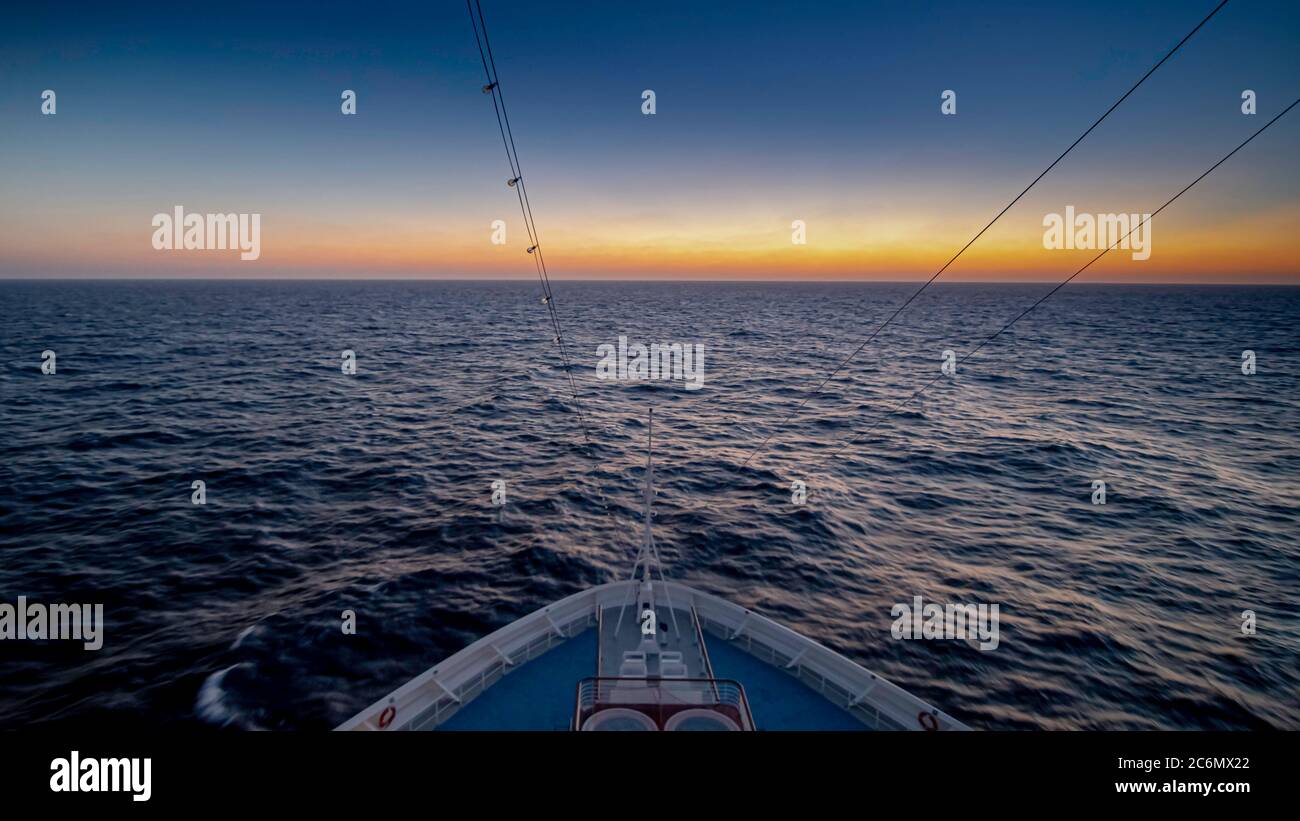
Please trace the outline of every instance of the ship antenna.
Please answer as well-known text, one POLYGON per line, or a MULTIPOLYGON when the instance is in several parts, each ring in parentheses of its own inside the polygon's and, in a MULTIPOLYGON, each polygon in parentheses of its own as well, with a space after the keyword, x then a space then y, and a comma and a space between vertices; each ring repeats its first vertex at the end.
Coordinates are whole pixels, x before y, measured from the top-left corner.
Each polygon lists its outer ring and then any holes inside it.
POLYGON ((679 630, 661 561, 653 536, 652 527, 654 490, 653 467, 653 408, 650 407, 647 426, 647 451, 646 476, 644 494, 644 525, 642 543, 638 550, 629 581, 634 583, 629 585, 628 599, 620 609, 619 619, 615 627, 615 636, 619 632, 626 608, 637 588, 636 584, 638 568, 642 575, 641 581, 645 584, 653 583, 652 571, 657 568, 674 631, 679 630))

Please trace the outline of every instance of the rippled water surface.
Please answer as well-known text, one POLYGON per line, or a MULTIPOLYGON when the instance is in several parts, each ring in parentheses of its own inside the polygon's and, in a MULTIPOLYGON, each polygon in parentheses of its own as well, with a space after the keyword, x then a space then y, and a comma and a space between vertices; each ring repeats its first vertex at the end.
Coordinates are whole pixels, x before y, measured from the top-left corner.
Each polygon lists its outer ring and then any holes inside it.
POLYGON ((657 537, 669 575, 762 612, 832 647, 979 728, 1300 728, 1300 547, 1300 332, 1300 288, 1070 286, 893 416, 885 414, 938 374, 943 350, 962 355, 1045 292, 1050 285, 934 285, 802 409, 806 393, 917 287, 913 285, 555 283, 590 443, 589 449, 533 283, 243 283, 236 282, 0 283, 0 600, 104 602, 108 636, 97 653, 68 642, 0 643, 0 727, 69 723, 326 729, 476 638, 558 598, 628 572, 636 547, 647 408, 656 412, 657 537), (962 642, 893 640, 890 607, 920 594, 928 601, 998 603, 1001 646, 984 654, 962 642), (596 380, 597 344, 639 340, 704 344, 705 387, 596 380), (809 482, 809 505, 790 504, 791 480, 809 482), (508 505, 490 505, 491 482, 506 480, 508 505), (191 505, 191 481, 207 482, 207 505, 191 505), (358 635, 339 630, 342 610, 357 612, 358 635), (41 375, 41 351, 57 352, 57 374, 41 375), (358 374, 340 373, 342 350, 356 351, 358 374), (1257 613, 1258 634, 1242 636, 1242 611, 1257 613), (1107 504, 1092 505, 1093 481, 1107 482, 1107 504), (1258 373, 1242 374, 1244 349, 1257 353, 1258 373), (772 433, 771 444, 744 467, 754 445, 772 433))

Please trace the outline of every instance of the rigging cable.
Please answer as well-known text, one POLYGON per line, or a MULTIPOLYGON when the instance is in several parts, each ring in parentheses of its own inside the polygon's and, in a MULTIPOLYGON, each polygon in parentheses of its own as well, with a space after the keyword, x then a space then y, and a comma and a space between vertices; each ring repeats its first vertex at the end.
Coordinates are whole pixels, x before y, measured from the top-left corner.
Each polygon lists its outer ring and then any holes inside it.
MULTIPOLYGON (((959 366, 1068 284, 1108 253, 1125 241, 1135 232, 1257 137, 1300 103, 1300 98, 1297 99, 1203 173, 1154 211, 1143 219, 1126 234, 1098 254, 1078 270, 1056 286, 964 356, 957 362, 959 366)), ((821 465, 834 458, 846 448, 867 435, 930 387, 943 378, 943 373, 924 385, 904 400, 898 403, 866 430, 853 436, 817 464, 821 465)))
MULTIPOLYGON (((594 460, 595 456, 579 393, 574 379, 554 298, 519 159, 502 92, 485 20, 479 0, 466 0, 483 68, 488 82, 483 88, 483 92, 492 94, 494 109, 512 175, 507 185, 514 190, 519 202, 530 244, 527 250, 534 262, 542 288, 542 303, 547 306, 556 344, 560 352, 563 368, 569 384, 575 411, 580 423, 586 454, 594 460)), ((603 490, 597 485, 596 493, 600 505, 607 516, 613 515, 603 490)))
POLYGON ((506 108, 481 6, 478 0, 466 0, 482 63, 488 83, 483 89, 484 93, 491 93, 498 124, 512 174, 508 184, 517 195, 530 244, 528 251, 533 258, 543 293, 542 302, 547 306, 554 334, 554 341, 559 349, 564 370, 569 383, 585 443, 590 453, 591 443, 579 396, 573 376, 541 246, 535 224, 506 108))
MULTIPOLYGON (((777 429, 783 427, 801 411, 812 397, 816 395, 889 324, 938 278, 969 248, 1115 110, 1212 18, 1227 4, 1228 0, 1221 0, 1218 5, 1153 66, 1122 96, 1013 199, 946 263, 901 305, 879 326, 812 391, 808 393, 796 408, 777 424, 777 429)), ((751 452, 741 467, 746 467, 755 456, 764 449, 777 432, 774 428, 751 452)))

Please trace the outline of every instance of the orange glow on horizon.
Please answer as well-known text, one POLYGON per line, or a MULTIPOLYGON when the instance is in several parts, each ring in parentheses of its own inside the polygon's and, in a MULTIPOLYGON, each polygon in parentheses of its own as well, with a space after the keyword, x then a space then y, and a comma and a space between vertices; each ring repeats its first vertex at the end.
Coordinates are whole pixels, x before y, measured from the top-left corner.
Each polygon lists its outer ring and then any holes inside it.
MULTIPOLYGON (((145 230, 124 218, 83 236, 66 236, 34 223, 0 227, 0 243, 7 247, 4 275, 22 277, 25 264, 52 276, 66 275, 58 268, 103 270, 107 276, 277 278, 454 278, 530 279, 536 275, 532 258, 522 252, 527 242, 517 219, 510 223, 507 245, 491 245, 487 220, 439 216, 374 218, 366 223, 300 219, 293 222, 263 218, 262 256, 257 262, 240 263, 234 255, 218 251, 170 252, 152 250, 145 230)), ((792 245, 789 218, 773 216, 741 226, 715 221, 558 219, 542 240, 550 276, 557 279, 786 280, 910 280, 928 278, 971 238, 952 226, 978 223, 963 215, 944 218, 899 214, 882 218, 809 216, 807 245, 792 245)), ((1288 207, 1222 222, 1194 212, 1180 219, 1156 217, 1151 259, 1134 261, 1126 250, 1113 251, 1083 274, 1078 281, 1300 283, 1300 237, 1293 229, 1300 221, 1300 207, 1288 207)), ((1095 255, 1096 251, 1043 249, 1037 215, 1023 215, 999 223, 943 274, 943 281, 1054 281, 1067 277, 1095 255)))

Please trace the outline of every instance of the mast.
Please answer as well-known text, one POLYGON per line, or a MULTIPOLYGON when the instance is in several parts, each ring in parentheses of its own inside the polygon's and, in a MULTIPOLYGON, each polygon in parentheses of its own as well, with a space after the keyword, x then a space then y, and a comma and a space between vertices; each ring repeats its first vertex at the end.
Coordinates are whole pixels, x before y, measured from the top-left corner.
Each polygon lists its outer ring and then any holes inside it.
MULTIPOLYGON (((679 630, 658 551, 654 541, 652 529, 654 489, 653 470, 653 408, 650 408, 648 417, 646 478, 644 492, 644 517, 642 541, 637 553, 629 580, 634 583, 629 585, 628 603, 639 588, 646 594, 646 602, 653 610, 653 569, 657 569, 674 631, 679 630), (641 571, 640 585, 636 585, 638 570, 641 571)), ((621 606, 614 633, 619 633, 628 602, 621 606)))

